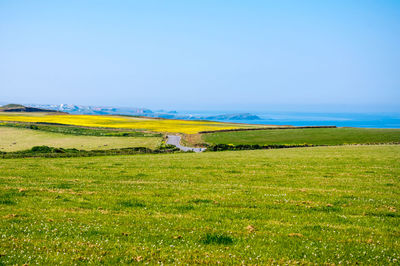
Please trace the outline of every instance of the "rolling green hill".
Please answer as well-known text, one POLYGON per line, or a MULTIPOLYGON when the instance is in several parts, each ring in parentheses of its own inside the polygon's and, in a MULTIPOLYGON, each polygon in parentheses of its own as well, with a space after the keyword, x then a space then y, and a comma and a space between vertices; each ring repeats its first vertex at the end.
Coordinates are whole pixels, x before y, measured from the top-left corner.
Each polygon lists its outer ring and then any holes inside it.
POLYGON ((33 113, 37 112, 41 112, 60 113, 64 113, 59 111, 44 109, 31 107, 27 107, 19 104, 8 104, 0 107, 0 112, 18 112, 29 113, 33 112, 33 113))
POLYGON ((236 145, 241 144, 257 144, 261 145, 282 144, 299 144, 330 145, 353 144, 384 143, 400 143, 400 129, 379 129, 357 128, 311 128, 309 129, 280 129, 268 130, 246 131, 220 132, 217 133, 203 134, 202 138, 206 142, 212 144, 232 144, 236 145))
POLYGON ((6 104, 8 105, 1 106, 0 109, 15 108, 24 108, 25 106, 18 104, 6 104))

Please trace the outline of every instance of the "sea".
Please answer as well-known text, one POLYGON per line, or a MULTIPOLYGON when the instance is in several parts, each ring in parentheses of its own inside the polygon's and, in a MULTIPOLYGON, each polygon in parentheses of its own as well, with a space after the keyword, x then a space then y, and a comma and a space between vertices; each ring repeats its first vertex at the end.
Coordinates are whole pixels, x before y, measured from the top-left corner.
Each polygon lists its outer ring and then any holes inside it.
MULTIPOLYGON (((281 125, 304 126, 328 126, 349 127, 372 128, 400 128, 400 113, 316 113, 294 112, 248 112, 255 115, 256 115, 262 119, 256 120, 224 120, 218 119, 214 121, 255 124, 268 125, 281 125)), ((179 112, 180 114, 184 113, 205 116, 221 114, 245 113, 243 112, 221 111, 215 112, 193 111, 186 111, 184 112, 179 112)))

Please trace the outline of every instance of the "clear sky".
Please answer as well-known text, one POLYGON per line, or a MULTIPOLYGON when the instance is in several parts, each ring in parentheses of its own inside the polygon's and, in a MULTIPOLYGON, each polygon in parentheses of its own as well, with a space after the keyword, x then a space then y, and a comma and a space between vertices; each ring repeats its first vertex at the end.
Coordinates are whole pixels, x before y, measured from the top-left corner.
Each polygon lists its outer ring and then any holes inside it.
POLYGON ((203 0, 195 1, 153 0, 100 1, 39 1, 0 0, 0 102, 35 103, 61 103, 177 109, 252 110, 287 109, 303 111, 314 108, 320 111, 333 110, 400 111, 400 1, 337 0, 333 1, 271 1, 263 0, 233 1, 203 0))

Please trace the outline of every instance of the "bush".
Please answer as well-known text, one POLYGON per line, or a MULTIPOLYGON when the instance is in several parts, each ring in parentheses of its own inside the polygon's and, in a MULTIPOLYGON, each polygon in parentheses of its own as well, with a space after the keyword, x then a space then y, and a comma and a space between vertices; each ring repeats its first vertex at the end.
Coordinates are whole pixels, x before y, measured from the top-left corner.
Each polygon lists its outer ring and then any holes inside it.
POLYGON ((205 244, 219 244, 226 245, 233 244, 234 240, 233 238, 224 234, 208 233, 202 238, 202 242, 205 244))
POLYGON ((216 145, 211 145, 206 149, 209 151, 215 151, 236 150, 247 150, 268 149, 273 149, 288 148, 303 147, 324 146, 324 145, 303 144, 278 144, 264 145, 254 144, 256 145, 242 144, 237 145, 229 144, 214 144, 216 145))
POLYGON ((175 147, 174 145, 173 148, 168 147, 164 147, 164 149, 159 149, 153 150, 145 147, 123 148, 119 149, 101 150, 80 150, 73 148, 69 149, 61 148, 57 148, 45 146, 36 146, 28 150, 12 152, 0 152, 0 158, 16 158, 37 157, 54 158, 77 157, 101 156, 120 155, 148 154, 167 153, 172 153, 180 150, 175 147))
POLYGON ((33 147, 32 147, 30 151, 36 153, 49 153, 53 152, 54 148, 53 148, 46 146, 35 146, 33 147))

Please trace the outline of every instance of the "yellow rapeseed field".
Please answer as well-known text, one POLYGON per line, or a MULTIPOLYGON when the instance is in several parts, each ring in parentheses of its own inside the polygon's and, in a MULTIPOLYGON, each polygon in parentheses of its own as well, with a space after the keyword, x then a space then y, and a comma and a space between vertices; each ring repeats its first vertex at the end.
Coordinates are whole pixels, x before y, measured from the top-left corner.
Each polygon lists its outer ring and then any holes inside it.
POLYGON ((248 127, 251 125, 246 125, 223 123, 218 122, 200 121, 171 120, 167 119, 136 118, 136 117, 113 116, 93 115, 79 115, 41 114, 0 113, 0 121, 33 122, 38 122, 55 123, 80 126, 93 127, 119 128, 144 130, 156 132, 166 132, 177 133, 194 134, 201 131, 212 130, 232 129, 239 128, 248 127))

